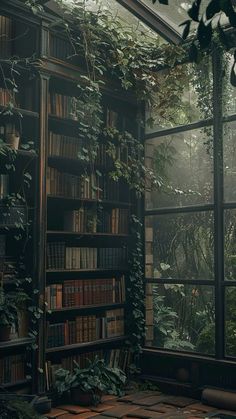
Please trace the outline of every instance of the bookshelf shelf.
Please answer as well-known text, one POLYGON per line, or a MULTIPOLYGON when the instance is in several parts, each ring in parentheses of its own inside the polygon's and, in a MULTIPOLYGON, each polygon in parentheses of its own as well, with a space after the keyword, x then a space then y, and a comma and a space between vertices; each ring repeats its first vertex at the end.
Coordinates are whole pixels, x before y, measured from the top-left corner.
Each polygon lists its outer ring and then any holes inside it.
POLYGON ((71 118, 65 118, 61 117, 51 114, 48 115, 49 121, 50 122, 55 123, 61 125, 62 127, 66 125, 71 127, 74 128, 78 128, 79 121, 71 118))
POLYGON ((12 382, 4 384, 1 384, 1 388, 5 389, 14 388, 22 387, 27 385, 31 384, 32 380, 30 379, 23 379, 25 380, 20 380, 16 382, 12 382))
POLYGON ((33 339, 31 338, 20 338, 18 339, 11 340, 4 342, 0 342, 0 351, 3 350, 13 348, 23 347, 28 345, 32 343, 33 341, 33 339))
POLYGON ((67 231, 47 231, 47 234, 51 236, 57 236, 65 238, 68 237, 78 237, 78 239, 82 237, 91 238, 116 238, 127 238, 130 236, 126 234, 100 233, 83 233, 67 231))
POLYGON ((87 273, 113 273, 114 275, 114 271, 117 273, 127 273, 128 271, 128 269, 127 268, 121 269, 114 268, 114 269, 107 268, 107 269, 102 268, 100 269, 47 269, 46 272, 48 274, 62 274, 66 273, 67 274, 74 273, 78 274, 80 273, 84 274, 87 273))
MULTIPOLYGON (((19 116, 21 115, 24 117, 28 117, 36 119, 39 119, 39 113, 34 111, 29 110, 20 108, 15 108, 11 109, 11 111, 15 116, 19 116)), ((4 114, 4 111, 6 111, 6 107, 2 105, 0 105, 0 115, 2 116, 9 117, 9 115, 4 114)))
MULTIPOLYGON (((53 167, 57 167, 66 171, 72 172, 77 174, 82 173, 83 173, 85 168, 90 169, 90 167, 89 163, 81 162, 79 159, 53 155, 49 155, 51 156, 48 156, 48 164, 53 167)), ((104 173, 108 173, 113 169, 112 165, 111 167, 106 167, 106 165, 98 164, 94 164, 94 171, 98 170, 103 172, 104 173)))
POLYGON ((120 343, 124 341, 129 337, 127 336, 119 336, 121 337, 117 337, 106 339, 102 339, 95 341, 90 342, 86 342, 75 344, 67 345, 59 347, 55 347, 46 349, 46 354, 50 355, 55 353, 69 351, 78 350, 86 348, 90 348, 98 346, 107 346, 120 343))
POLYGON ((64 196, 47 195, 48 203, 54 205, 52 204, 57 205, 61 203, 66 204, 69 206, 73 205, 76 206, 81 204, 86 205, 93 205, 98 204, 96 205, 101 205, 104 207, 111 207, 129 208, 131 207, 131 203, 127 202, 116 201, 104 200, 88 199, 72 198, 64 196))
POLYGON ((56 314, 57 315, 59 314, 57 313, 72 312, 76 311, 77 313, 81 312, 82 313, 86 311, 101 311, 108 310, 125 307, 125 303, 114 303, 112 304, 104 304, 92 305, 88 305, 77 307, 66 307, 58 309, 55 309, 51 310, 51 313, 47 313, 49 317, 50 317, 56 314))

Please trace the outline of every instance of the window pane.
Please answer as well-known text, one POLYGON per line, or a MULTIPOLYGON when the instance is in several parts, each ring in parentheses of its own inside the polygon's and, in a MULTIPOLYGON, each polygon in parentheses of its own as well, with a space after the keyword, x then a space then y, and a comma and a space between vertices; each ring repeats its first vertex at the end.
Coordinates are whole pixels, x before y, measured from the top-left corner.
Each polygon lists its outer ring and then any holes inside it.
POLYGON ((225 243, 224 247, 225 257, 225 279, 230 280, 236 280, 236 209, 232 209, 234 210, 226 210, 225 213, 224 221, 225 227, 225 243))
POLYGON ((156 76, 156 90, 155 87, 152 93, 155 100, 146 111, 146 133, 155 132, 164 128, 174 127, 180 125, 185 125, 203 119, 212 118, 212 96, 213 84, 211 60, 211 56, 207 56, 198 64, 185 64, 181 66, 177 66, 168 71, 160 71, 156 76))
POLYGON ((236 121, 224 124, 224 140, 223 144, 224 160, 224 198, 225 202, 236 202, 236 186, 235 188, 236 182, 236 121))
POLYGON ((188 131, 150 140, 146 144, 146 165, 153 170, 156 180, 155 186, 150 185, 146 192, 146 209, 165 207, 172 207, 210 203, 213 199, 213 171, 212 148, 212 128, 207 128, 188 131))
POLYGON ((228 287, 225 291, 225 351, 227 356, 236 356, 236 307, 235 303, 236 299, 236 287, 228 287))
POLYGON ((166 284, 162 285, 152 285, 152 301, 150 304, 150 288, 147 297, 146 323, 147 325, 147 344, 155 347, 176 350, 193 351, 208 354, 214 354, 215 349, 215 322, 214 299, 214 288, 207 286, 172 284, 166 284))
POLYGON ((223 54, 224 75, 223 96, 223 104, 223 111, 225 115, 230 115, 236 113, 236 94, 235 87, 231 85, 230 78, 230 73, 232 66, 234 62, 234 56, 230 53, 228 52, 223 54))
POLYGON ((146 217, 146 277, 161 278, 200 279, 214 279, 214 261, 213 248, 214 244, 213 229, 213 212, 202 212, 200 213, 194 213, 154 216, 146 217))

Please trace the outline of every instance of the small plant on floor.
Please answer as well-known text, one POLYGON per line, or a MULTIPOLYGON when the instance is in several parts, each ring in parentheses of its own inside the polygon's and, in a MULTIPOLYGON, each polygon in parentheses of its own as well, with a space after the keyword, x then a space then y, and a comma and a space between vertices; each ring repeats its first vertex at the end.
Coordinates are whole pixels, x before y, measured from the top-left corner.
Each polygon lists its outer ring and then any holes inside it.
POLYGON ((74 402, 83 405, 87 405, 91 404, 96 405, 101 401, 102 394, 114 394, 119 396, 123 394, 124 387, 126 380, 125 374, 119 369, 106 366, 105 361, 95 357, 94 361, 88 360, 88 367, 81 369, 78 363, 77 364, 74 360, 75 366, 72 372, 64 369, 59 369, 56 373, 56 377, 55 386, 58 393, 62 395, 70 392, 74 402))
POLYGON ((18 311, 22 306, 29 298, 25 292, 21 290, 14 292, 5 293, 1 287, 0 292, 0 341, 9 340, 11 327, 17 324, 18 320, 18 311))
POLYGON ((44 419, 38 415, 30 404, 24 401, 15 399, 16 400, 12 400, 8 401, 4 400, 0 400, 0 418, 3 419, 44 419))

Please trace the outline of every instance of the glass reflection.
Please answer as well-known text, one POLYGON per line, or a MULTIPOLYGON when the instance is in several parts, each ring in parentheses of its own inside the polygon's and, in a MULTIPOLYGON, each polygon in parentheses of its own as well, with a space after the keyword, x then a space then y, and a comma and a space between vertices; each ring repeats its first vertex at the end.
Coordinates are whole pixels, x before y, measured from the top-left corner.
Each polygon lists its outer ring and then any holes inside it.
MULTIPOLYGON (((153 294, 153 333, 149 335, 149 346, 150 344, 150 337, 152 337, 151 345, 159 348, 163 348, 173 350, 192 351, 211 355, 214 354, 215 336, 214 287, 193 285, 173 284, 165 284, 163 285, 153 285, 152 296, 153 294)), ((152 327, 149 320, 146 326, 152 327)))

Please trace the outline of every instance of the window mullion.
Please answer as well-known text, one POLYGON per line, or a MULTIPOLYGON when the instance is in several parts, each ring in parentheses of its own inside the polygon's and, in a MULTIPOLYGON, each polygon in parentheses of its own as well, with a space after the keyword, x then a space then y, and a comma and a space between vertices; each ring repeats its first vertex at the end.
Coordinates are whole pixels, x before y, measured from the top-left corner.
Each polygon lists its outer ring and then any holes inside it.
POLYGON ((222 107, 222 80, 223 76, 222 65, 222 57, 217 45, 213 45, 212 61, 213 73, 213 132, 214 136, 213 145, 214 167, 214 238, 215 282, 215 301, 216 305, 215 312, 216 317, 215 322, 216 350, 216 358, 220 359, 224 357, 224 289, 223 285, 224 273, 224 247, 223 194, 223 130, 222 107))

